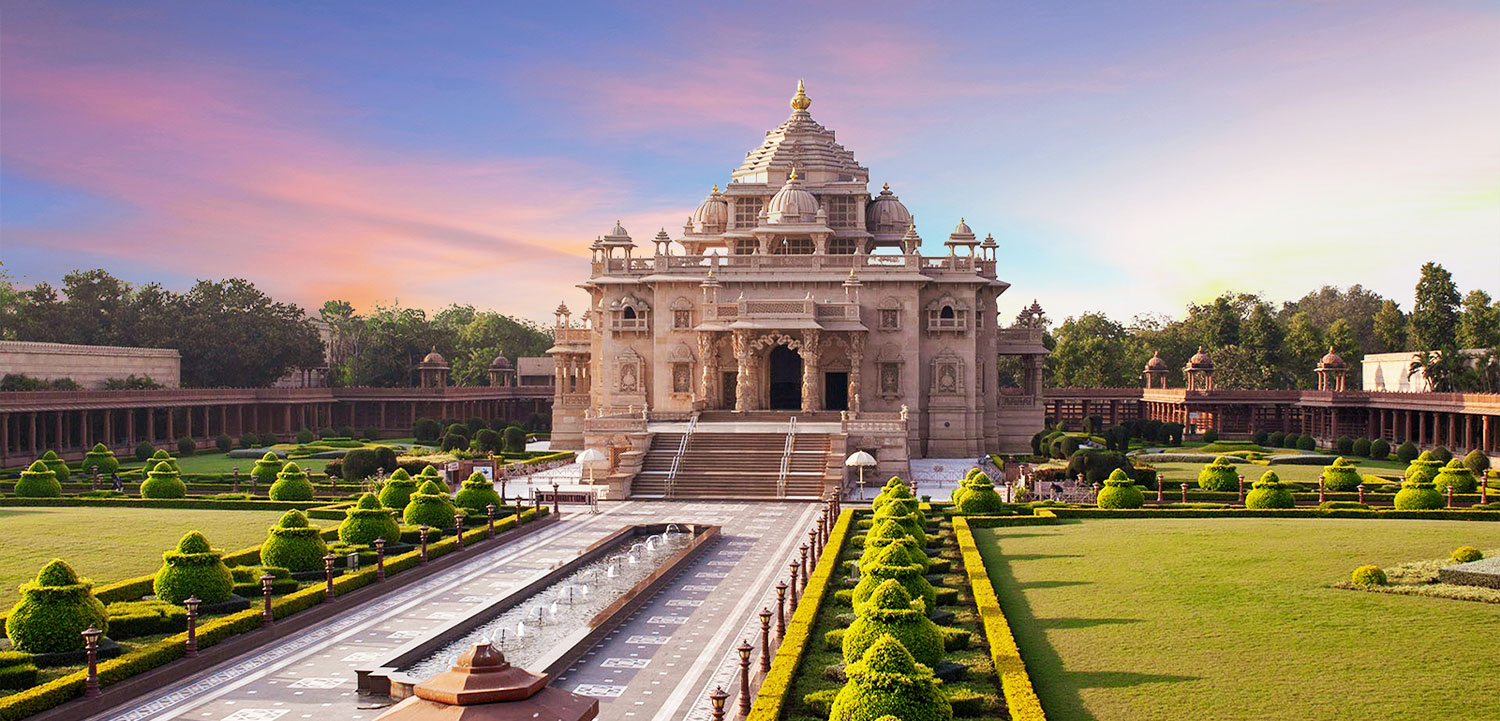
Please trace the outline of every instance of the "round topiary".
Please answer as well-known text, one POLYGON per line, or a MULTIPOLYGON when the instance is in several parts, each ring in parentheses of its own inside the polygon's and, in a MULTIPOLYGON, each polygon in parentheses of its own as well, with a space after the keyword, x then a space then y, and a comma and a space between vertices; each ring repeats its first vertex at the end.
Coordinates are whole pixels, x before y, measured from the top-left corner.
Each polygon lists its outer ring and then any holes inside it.
MULTIPOLYGON (((1431 510, 1443 508, 1446 504, 1443 494, 1436 490, 1434 483, 1430 481, 1419 480, 1422 474, 1419 472, 1403 482, 1403 487, 1394 497, 1394 507, 1399 510, 1431 510)), ((1413 461, 1414 465, 1419 461, 1413 461)))
POLYGON ((1368 457, 1375 460, 1386 460, 1390 454, 1390 443, 1383 439, 1377 439, 1371 442, 1368 457))
POLYGON ((1361 476, 1356 466, 1342 457, 1338 457, 1332 465, 1324 467, 1322 480, 1325 490, 1332 492, 1347 492, 1356 490, 1362 481, 1361 476))
POLYGON ((487 511, 487 506, 492 505, 498 507, 502 505, 498 492, 494 489, 493 484, 487 477, 475 471, 469 478, 462 482, 461 486, 454 498, 454 505, 463 508, 471 514, 485 515, 487 511))
POLYGON ((973 479, 957 505, 957 509, 960 513, 971 514, 986 514, 1000 512, 1005 504, 988 477, 981 472, 973 479))
POLYGON ((185 483, 181 480, 179 472, 169 463, 163 461, 158 463, 148 472, 147 477, 141 484, 139 491, 141 498, 167 499, 184 498, 187 490, 185 483))
POLYGON ((151 456, 149 465, 154 467, 157 464, 164 462, 168 463, 173 470, 180 475, 181 470, 177 460, 169 453, 164 449, 157 449, 151 456))
POLYGON ((448 493, 452 490, 445 481, 441 473, 434 466, 429 464, 413 479, 417 482, 418 487, 427 482, 434 482, 444 493, 448 493))
POLYGON ((866 535, 860 561, 862 566, 867 561, 872 561, 881 549, 893 543, 908 544, 916 553, 907 553, 912 561, 921 564, 925 570, 931 565, 928 557, 899 523, 890 519, 884 519, 876 523, 866 535))
POLYGON ((1483 553, 1478 549, 1472 546, 1463 546, 1454 550, 1451 556, 1451 560, 1456 563, 1468 563, 1484 559, 1483 553))
POLYGON ((97 443, 85 456, 82 467, 85 472, 105 474, 114 473, 119 467, 119 463, 113 451, 102 443, 97 443))
POLYGON ((437 483, 429 480, 424 482, 412 496, 403 513, 403 522, 408 525, 424 525, 442 532, 454 526, 455 508, 448 495, 437 483))
POLYGON ((250 472, 251 476, 261 485, 273 485, 285 462, 272 451, 267 451, 261 458, 256 461, 250 472))
POLYGON ((1365 565, 1357 568, 1353 571, 1351 579, 1355 585, 1385 585, 1388 581, 1387 577, 1383 570, 1379 567, 1374 565, 1365 565))
POLYGON ((876 547, 867 546, 857 561, 858 566, 862 572, 867 571, 870 567, 879 562, 882 551, 891 546, 899 547, 904 554, 896 558, 897 563, 920 565, 925 573, 929 568, 931 560, 923 550, 917 547, 911 539, 903 534, 900 538, 889 541, 883 545, 876 547))
POLYGON ((869 646, 860 660, 847 666, 845 670, 848 681, 835 697, 830 710, 829 721, 875 721, 886 716, 897 716, 905 721, 952 721, 953 713, 950 702, 941 692, 930 668, 917 663, 908 649, 892 636, 882 636, 869 646))
POLYGON ((1359 457, 1369 457, 1372 446, 1371 439, 1361 437, 1355 440, 1352 447, 1352 455, 1359 457))
POLYGON ((1486 471, 1490 469, 1491 464, 1488 456, 1482 451, 1475 449, 1466 454, 1463 459, 1463 464, 1473 472, 1476 477, 1482 477, 1486 471))
POLYGON ((270 489, 269 496, 271 500, 282 501, 308 501, 314 499, 314 486, 296 462, 288 462, 277 475, 277 479, 270 489))
POLYGON ((893 477, 872 502, 872 510, 877 510, 893 500, 916 500, 910 490, 899 477, 893 477))
POLYGON ((1105 487, 1098 493, 1097 504, 1099 508, 1111 508, 1122 509, 1139 508, 1143 506, 1145 499, 1143 493, 1136 487, 1134 482, 1124 471, 1116 469, 1105 482, 1105 487))
POLYGON ((398 511, 404 510, 408 504, 413 493, 415 493, 418 485, 404 468, 396 468, 386 480, 381 489, 379 496, 382 505, 398 511))
POLYGON ((1281 431, 1273 431, 1267 439, 1270 446, 1277 447, 1284 447, 1287 433, 1281 431))
POLYGON ((400 539, 400 529, 391 509, 384 507, 373 493, 364 493, 353 508, 346 511, 346 517, 338 526, 338 537, 341 542, 354 545, 371 545, 375 539, 383 539, 391 543, 400 539))
POLYGON ((1448 461, 1434 479, 1434 487, 1441 492, 1451 487, 1454 493, 1474 493, 1477 488, 1477 481, 1473 473, 1460 459, 1455 458, 1448 461))
POLYGON ((49 449, 44 452, 38 459, 48 467, 55 475, 56 479, 60 482, 66 480, 70 477, 70 469, 66 462, 62 461, 57 453, 53 450, 49 449))
POLYGON ((1430 452, 1432 459, 1444 464, 1453 459, 1453 454, 1447 447, 1439 445, 1430 452))
POLYGON ((1316 440, 1310 435, 1303 435, 1297 440, 1296 448, 1303 451, 1311 451, 1316 450, 1316 440))
POLYGON ((294 572, 319 570, 323 568, 322 558, 329 552, 319 529, 310 526, 307 518, 300 510, 286 511, 275 526, 270 527, 268 539, 261 545, 260 558, 262 565, 284 567, 294 572))
POLYGON ((972 482, 979 476, 984 476, 983 472, 977 468, 973 468, 968 471, 955 488, 950 495, 952 502, 956 505, 961 502, 962 498, 967 492, 972 482))
POLYGON ((1415 481, 1423 483, 1432 483, 1443 467, 1443 462, 1436 460, 1431 451, 1424 451, 1417 458, 1412 460, 1404 473, 1404 480, 1409 481, 1415 481))
POLYGON ((925 521, 920 514, 912 510, 904 503, 897 501, 892 501, 873 514, 873 518, 876 523, 883 520, 895 520, 919 546, 925 548, 927 543, 925 531, 925 521))
POLYGON ((884 581, 894 579, 901 583, 911 598, 921 600, 924 609, 929 611, 935 608, 936 592, 924 575, 924 566, 910 562, 905 546, 898 544, 890 544, 880 550, 868 565, 863 567, 861 579, 852 591, 852 602, 855 608, 867 601, 876 588, 884 581))
POLYGON ((1294 508, 1295 504, 1292 492, 1288 486, 1280 482, 1279 477, 1274 471, 1266 471, 1259 480, 1254 483, 1252 489, 1246 496, 1245 507, 1251 509, 1294 508))
POLYGON ((15 485, 14 494, 20 497, 32 497, 41 498, 61 496, 61 486, 54 471, 41 459, 33 462, 27 470, 22 471, 15 485))
POLYGON ((33 653, 53 653, 81 650, 86 643, 80 633, 92 626, 102 631, 108 631, 107 615, 103 605, 92 593, 92 581, 77 576, 68 564, 55 558, 42 568, 35 580, 20 587, 22 598, 11 609, 6 619, 5 631, 15 650, 33 653))
POLYGON ((233 580, 232 574, 222 561, 222 553, 212 548, 204 535, 197 531, 190 531, 181 538, 176 548, 163 553, 163 565, 156 573, 153 584, 154 591, 158 598, 172 604, 180 605, 187 599, 195 596, 205 604, 218 603, 228 599, 232 592, 233 580))
POLYGON ((1218 456, 1200 471, 1197 481, 1200 488, 1207 491, 1239 491, 1239 481, 1236 467, 1229 460, 1227 456, 1218 456))
POLYGON ((1419 450, 1415 443, 1409 440, 1403 442, 1396 448, 1395 453, 1398 459, 1403 462, 1409 463, 1419 457, 1419 450))
POLYGON ((868 648, 883 636, 889 635, 899 641, 912 655, 917 662, 936 667, 943 655, 943 642, 937 626, 923 612, 900 583, 894 580, 886 580, 875 589, 868 601, 856 607, 856 618, 845 631, 842 640, 843 657, 846 663, 852 663, 860 659, 868 648))

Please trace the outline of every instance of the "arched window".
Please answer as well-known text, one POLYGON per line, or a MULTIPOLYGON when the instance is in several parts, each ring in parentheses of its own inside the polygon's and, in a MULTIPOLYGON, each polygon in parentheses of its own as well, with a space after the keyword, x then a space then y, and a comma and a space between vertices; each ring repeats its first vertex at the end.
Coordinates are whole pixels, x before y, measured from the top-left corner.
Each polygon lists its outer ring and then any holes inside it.
POLYGON ((941 309, 939 317, 944 320, 951 320, 955 318, 955 313, 951 305, 944 305, 941 309))
POLYGON ((622 317, 626 319, 636 319, 637 315, 635 309, 632 307, 627 306, 623 311, 622 317))

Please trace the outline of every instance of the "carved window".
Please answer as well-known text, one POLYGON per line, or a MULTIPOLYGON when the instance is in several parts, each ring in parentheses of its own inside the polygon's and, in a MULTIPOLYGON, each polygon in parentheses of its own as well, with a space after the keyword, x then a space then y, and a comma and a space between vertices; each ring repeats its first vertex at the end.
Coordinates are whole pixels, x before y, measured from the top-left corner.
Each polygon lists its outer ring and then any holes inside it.
POLYGON ((783 255, 808 255, 813 254, 815 247, 813 241, 808 238, 787 238, 776 248, 776 254, 783 255))
POLYGON ((675 362, 671 364, 672 393, 677 394, 687 394, 692 392, 692 364, 687 362, 675 362))
POLYGON ((765 201, 761 198, 750 198, 742 197, 735 200, 735 224, 737 228, 753 228, 759 224, 759 215, 765 201))
POLYGON ((857 249, 857 240, 853 238, 831 238, 828 242, 828 253, 837 255, 854 254, 857 249))
POLYGON ((895 331, 900 329, 900 318, 901 314, 899 309, 879 309, 879 329, 883 331, 895 331))
POLYGON ((744 255, 755 254, 757 247, 757 242, 753 239, 740 239, 734 242, 733 251, 735 255, 744 255))
POLYGON ((901 364, 894 362, 883 362, 878 364, 879 368, 879 393, 883 396, 895 396, 900 394, 900 376, 901 364))
POLYGON ((673 310, 673 325, 674 329, 684 330, 692 328, 692 310, 673 310))
POLYGON ((824 200, 829 227, 838 228, 846 228, 857 227, 858 222, 857 199, 851 196, 827 196, 824 200))

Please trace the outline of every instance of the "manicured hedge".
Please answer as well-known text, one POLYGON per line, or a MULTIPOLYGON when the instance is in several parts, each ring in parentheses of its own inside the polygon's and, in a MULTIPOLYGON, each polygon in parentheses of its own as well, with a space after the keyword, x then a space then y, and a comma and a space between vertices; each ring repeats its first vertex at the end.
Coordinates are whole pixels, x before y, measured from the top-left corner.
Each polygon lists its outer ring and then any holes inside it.
MULTIPOLYGON (((1045 721, 1045 714, 1027 671, 1019 650, 973 537, 969 518, 953 517, 953 527, 963 562, 990 648, 991 659, 999 677, 1011 721, 1045 721)), ((1118 514, 1123 511, 1107 511, 1118 514)), ((1018 523, 1004 525, 1027 525, 1018 523)))

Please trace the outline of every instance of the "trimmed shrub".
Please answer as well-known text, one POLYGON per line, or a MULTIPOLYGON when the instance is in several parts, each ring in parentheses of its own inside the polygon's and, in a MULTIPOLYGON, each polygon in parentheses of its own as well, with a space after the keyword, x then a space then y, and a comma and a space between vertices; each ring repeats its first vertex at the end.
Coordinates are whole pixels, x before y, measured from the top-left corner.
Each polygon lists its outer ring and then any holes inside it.
MULTIPOLYGON (((1446 504, 1442 493, 1436 490, 1433 482, 1423 478, 1423 473, 1419 472, 1409 476, 1403 483, 1403 488, 1394 496, 1394 507, 1398 510, 1430 510, 1443 508, 1446 504)), ((1412 464, 1419 463, 1420 459, 1412 464)))
POLYGON ((1264 447, 1270 443, 1271 438, 1271 434, 1264 430, 1256 430, 1252 436, 1252 442, 1256 445, 1264 447))
POLYGON ((1274 471, 1266 471, 1259 480, 1254 483, 1251 491, 1246 494, 1245 507, 1250 509, 1291 508, 1296 507, 1291 490, 1287 485, 1280 482, 1279 477, 1274 471))
POLYGON ((295 435, 296 443, 305 445, 312 443, 316 438, 314 434, 311 430, 305 428, 298 431, 295 435))
POLYGON ((1361 475, 1355 465, 1342 457, 1337 457, 1333 464, 1324 468, 1323 473, 1323 486, 1327 491, 1336 492, 1344 492, 1355 491, 1362 481, 1361 475))
POLYGON ((503 447, 506 452, 518 453, 526 451, 526 431, 519 426, 511 425, 504 429, 502 436, 503 447))
POLYGON ((1070 456, 1066 472, 1069 479, 1074 479, 1080 474, 1084 475, 1086 482, 1092 483, 1101 482, 1107 478, 1116 470, 1124 470, 1128 472, 1132 467, 1130 461, 1123 453, 1116 451, 1103 451, 1091 449, 1081 449, 1070 456))
POLYGON ((185 630, 187 625, 187 615, 185 609, 161 600, 118 602, 106 605, 111 638, 117 640, 153 635, 176 633, 185 630))
POLYGON ((1367 438, 1361 437, 1353 441, 1350 453, 1354 456, 1363 458, 1370 456, 1371 441, 1367 438))
POLYGON ((342 434, 337 430, 331 427, 325 427, 319 429, 317 432, 318 439, 339 438, 347 439, 352 434, 342 434))
POLYGON ((1442 470, 1443 462, 1436 460, 1431 451, 1421 453, 1417 458, 1410 462, 1402 477, 1408 481, 1415 480, 1422 483, 1432 483, 1442 470))
POLYGON ((452 528, 454 524, 455 508, 446 491, 435 482, 428 480, 422 483, 416 492, 412 494, 403 512, 403 522, 411 527, 424 525, 442 532, 452 528))
POLYGON ((466 450, 469 444, 469 439, 459 434, 451 432, 443 436, 440 445, 441 450, 445 451, 460 450, 466 450))
POLYGON ((1491 465, 1489 457, 1484 453, 1476 449, 1471 451, 1465 455, 1462 461, 1463 465, 1469 469, 1476 478, 1482 478, 1491 465))
POLYGON ((372 426, 364 429, 361 433, 362 438, 370 441, 379 440, 381 433, 377 427, 372 426))
POLYGON ((1477 489, 1477 481, 1472 471, 1459 459, 1453 458, 1441 469, 1434 479, 1434 487, 1441 492, 1452 486, 1453 493, 1474 493, 1477 489))
POLYGON ((66 480, 70 477, 70 469, 66 462, 62 461, 59 456, 54 450, 48 449, 40 456, 38 460, 47 466, 55 475, 56 479, 60 482, 66 480))
MULTIPOLYGON (((1287 434, 1282 431, 1276 431, 1271 433, 1270 433, 1267 440, 1270 445, 1276 447, 1285 447, 1285 445, 1287 434)), ((1265 443, 1261 443, 1260 445, 1265 445, 1265 443)))
POLYGON ((894 637, 882 636, 869 647, 859 661, 849 664, 845 670, 848 681, 835 697, 829 713, 829 721, 876 721, 887 716, 897 716, 904 721, 952 721, 953 713, 950 703, 941 692, 930 668, 917 663, 912 654, 894 637))
POLYGON ((921 514, 914 510, 914 506, 893 500, 872 515, 874 522, 890 519, 896 521, 919 546, 925 548, 927 544, 927 538, 925 532, 925 520, 921 514))
POLYGON ((337 529, 340 542, 353 545, 371 545, 375 539, 384 539, 389 542, 397 542, 400 537, 400 529, 391 509, 382 506, 377 497, 371 493, 364 493, 355 505, 346 512, 346 516, 337 529))
POLYGON ((502 451, 502 438, 499 432, 486 428, 481 428, 474 433, 472 441, 472 445, 475 450, 482 453, 493 454, 502 451))
POLYGON ((153 582, 153 591, 159 599, 175 605, 180 605, 187 599, 195 596, 206 604, 218 603, 228 599, 232 591, 233 577, 222 560, 222 553, 212 548, 204 535, 197 531, 190 531, 182 537, 175 549, 163 553, 163 565, 156 573, 153 582))
POLYGON ((385 481, 378 496, 382 505, 397 511, 403 511, 407 506, 413 493, 417 490, 418 484, 404 468, 396 468, 385 481))
POLYGON ((1447 447, 1439 445, 1431 451, 1431 458, 1445 464, 1453 459, 1453 454, 1447 447))
POLYGON ((288 462, 277 475, 277 479, 270 489, 269 496, 271 500, 284 501, 301 501, 314 500, 314 486, 296 462, 288 462))
POLYGON ((1340 436, 1335 440, 1334 447, 1335 452, 1344 455, 1349 455, 1353 453, 1354 440, 1348 436, 1340 436))
MULTIPOLYGON (((909 488, 899 476, 893 476, 882 489, 872 502, 872 510, 878 510, 891 501, 907 501, 915 499, 909 488)), ((959 488, 955 488, 955 494, 964 486, 961 482, 959 488)))
POLYGON ((502 502, 491 481, 480 473, 474 471, 469 478, 463 481, 460 488, 454 498, 454 504, 458 507, 463 508, 471 515, 477 514, 481 515, 485 514, 487 505, 502 506, 502 502))
POLYGON ((1097 504, 1099 508, 1139 508, 1143 506, 1145 501, 1143 493, 1135 486, 1134 481, 1123 471, 1117 468, 1105 482, 1105 487, 1098 493, 1097 504))
POLYGON ((37 684, 38 670, 34 663, 29 660, 30 656, 21 652, 0 652, 0 689, 29 689, 37 684), (6 658, 7 653, 19 657, 13 661, 6 658))
POLYGON ((215 440, 216 447, 220 452, 227 453, 234 448, 233 438, 226 434, 219 434, 215 440))
POLYGON ((1196 481, 1200 488, 1207 491, 1239 491, 1239 481, 1236 467, 1232 464, 1228 456, 1218 456, 1201 470, 1196 481))
POLYGON ((151 466, 163 462, 168 463, 175 473, 181 474, 181 469, 176 459, 164 449, 158 449, 151 455, 151 466))
POLYGON ((379 469, 383 467, 380 455, 375 448, 358 448, 347 451, 343 458, 342 472, 340 477, 346 480, 358 482, 364 479, 374 477, 379 469))
POLYGON ((305 514, 295 509, 284 513, 276 525, 269 528, 269 536, 261 546, 260 555, 261 564, 265 566, 279 566, 294 572, 319 570, 323 568, 323 557, 329 552, 318 528, 311 527, 305 514))
POLYGON ((452 491, 445 481, 441 473, 432 465, 428 463, 414 479, 420 488, 422 484, 430 481, 435 484, 445 493, 452 491))
POLYGON ((276 481, 278 475, 285 464, 273 451, 267 451, 261 458, 257 460, 249 473, 260 485, 271 485, 276 481))
POLYGON ((152 444, 146 441, 142 441, 135 446, 134 455, 135 459, 143 462, 150 459, 156 450, 152 444))
POLYGON ((930 566, 931 560, 901 526, 895 520, 885 519, 876 523, 865 536, 859 564, 862 570, 865 565, 873 563, 879 551, 888 545, 895 544, 908 545, 907 553, 909 561, 920 564, 925 572, 930 566))
POLYGON ((1202 440, 1206 443, 1213 443, 1217 441, 1219 437, 1218 431, 1211 429, 1206 429, 1201 435, 1202 440))
POLYGON ((1383 439, 1376 439, 1371 442, 1368 457, 1375 460, 1385 460, 1389 457, 1391 450, 1389 442, 1383 439))
POLYGON ((939 664, 943 654, 943 641, 937 626, 923 612, 897 580, 886 580, 877 587, 868 601, 856 607, 856 618, 845 631, 842 638, 842 652, 845 663, 852 663, 860 659, 877 640, 884 636, 893 637, 909 651, 917 662, 932 666, 939 664))
POLYGON ((180 473, 166 461, 160 461, 154 466, 140 486, 139 493, 142 498, 164 499, 185 498, 187 490, 186 485, 181 479, 180 473))
POLYGON ((108 619, 103 605, 92 593, 92 581, 77 576, 71 567, 61 559, 54 559, 45 565, 34 580, 19 587, 22 597, 12 608, 5 622, 6 635, 16 650, 32 653, 54 653, 82 650, 86 642, 80 633, 90 626, 108 632, 108 619))
MULTIPOLYGON (((987 475, 980 473, 971 481, 957 506, 958 511, 965 514, 992 514, 1002 510, 1004 503, 987 475)), ((897 505, 893 501, 891 505, 897 505)))
POLYGON ((15 495, 21 497, 45 498, 62 496, 61 487, 54 471, 41 459, 35 461, 25 470, 21 472, 14 488, 15 495))
POLYGON ((441 425, 434 419, 424 417, 416 420, 413 425, 413 434, 416 440, 420 442, 431 442, 437 439, 441 433, 442 429, 441 425))
POLYGON ((1305 451, 1312 451, 1316 449, 1316 440, 1310 435, 1303 435, 1298 440, 1296 446, 1297 449, 1305 451))
POLYGON ((119 469, 119 463, 113 451, 102 443, 97 443, 85 456, 81 469, 86 473, 92 473, 109 474, 119 469))
POLYGON ((1356 585, 1386 585, 1388 581, 1387 577, 1383 570, 1379 567, 1374 565, 1365 565, 1357 568, 1352 572, 1351 581, 1356 585))
POLYGON ((904 587, 911 598, 922 601, 924 610, 930 611, 936 607, 936 592, 924 575, 924 569, 921 565, 910 563, 905 548, 899 544, 890 544, 878 551, 872 562, 863 568, 861 581, 854 587, 851 599, 856 610, 860 604, 866 602, 880 584, 887 580, 895 579, 904 587))
POLYGON ((1408 440, 1400 444, 1395 452, 1397 457, 1401 462, 1409 464, 1419 456, 1420 452, 1418 448, 1412 441, 1408 440))
POLYGON ((259 439, 253 432, 242 434, 239 439, 239 448, 247 450, 258 447, 259 439))
POLYGON ((183 457, 193 456, 196 451, 196 443, 192 438, 184 437, 179 439, 176 443, 178 450, 178 456, 183 457))
POLYGON ((1454 550, 1451 556, 1451 560, 1456 563, 1468 563, 1484 559, 1483 553, 1478 549, 1472 546, 1463 546, 1454 550))

